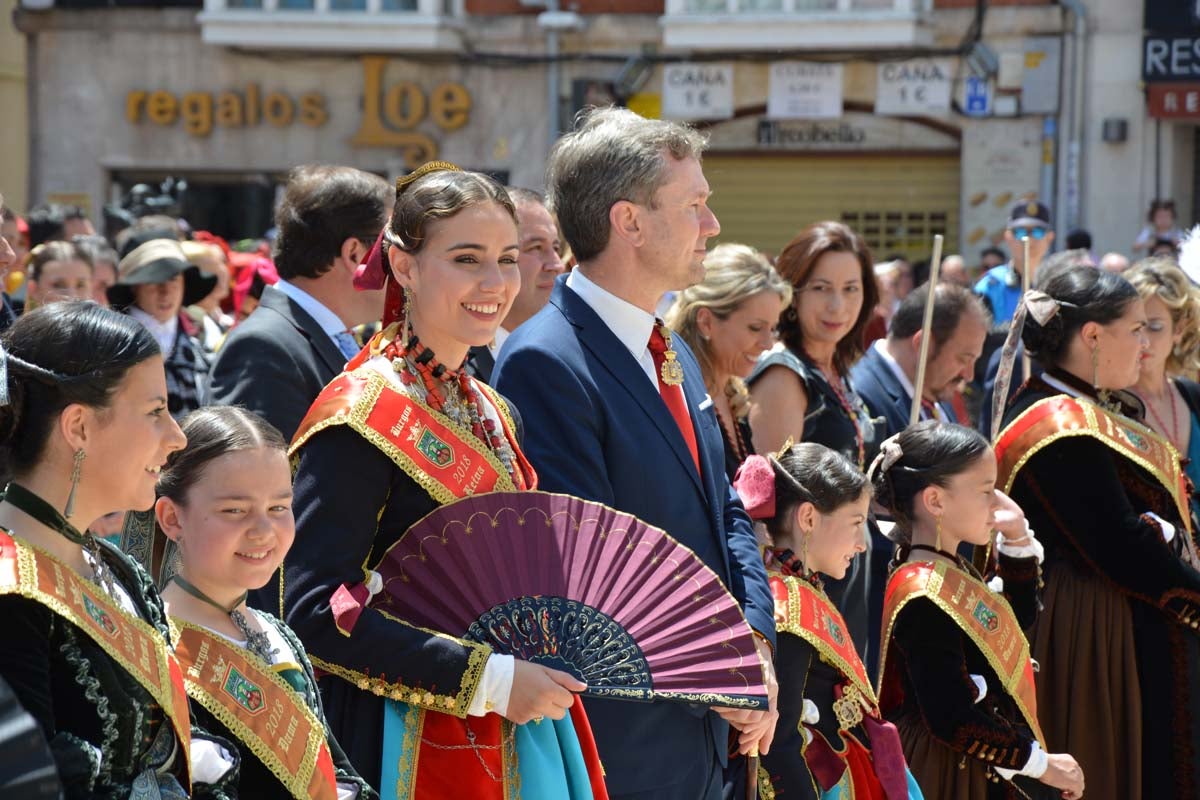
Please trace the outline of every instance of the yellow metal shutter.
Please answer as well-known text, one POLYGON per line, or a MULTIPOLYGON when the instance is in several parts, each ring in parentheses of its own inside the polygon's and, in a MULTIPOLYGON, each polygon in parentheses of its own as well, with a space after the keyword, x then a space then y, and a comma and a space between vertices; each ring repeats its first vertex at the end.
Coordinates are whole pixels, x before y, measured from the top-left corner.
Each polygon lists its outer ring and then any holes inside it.
POLYGON ((928 259, 934 233, 946 236, 945 253, 954 253, 958 248, 960 177, 960 155, 831 155, 819 154, 734 156, 711 153, 703 157, 704 172, 714 194, 709 202, 723 228, 716 242, 747 243, 775 256, 806 224, 827 219, 844 221, 865 237, 877 261, 899 252, 913 260, 928 259))

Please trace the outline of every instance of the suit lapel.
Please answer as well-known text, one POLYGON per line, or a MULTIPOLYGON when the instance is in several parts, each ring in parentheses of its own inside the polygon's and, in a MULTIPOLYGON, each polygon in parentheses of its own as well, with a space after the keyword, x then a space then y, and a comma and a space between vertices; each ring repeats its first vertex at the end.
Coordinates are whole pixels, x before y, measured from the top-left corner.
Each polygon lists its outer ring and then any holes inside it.
POLYGON ((313 318, 302 308, 284 293, 269 285, 264 290, 260 303, 280 314, 309 339, 318 357, 326 366, 333 376, 340 374, 345 367, 346 359, 329 335, 324 332, 313 318))
MULTIPOLYGON (((704 495, 705 489, 679 428, 659 393, 645 376, 639 363, 604 322, 586 302, 566 286, 564 278, 560 278, 556 284, 551 300, 560 310, 568 321, 578 329, 580 341, 593 353, 619 386, 635 400, 665 439, 698 490, 704 495)), ((694 390, 689 396, 688 383, 695 383, 685 379, 685 399, 699 443, 700 435, 696 423, 698 401, 694 400, 694 390)))

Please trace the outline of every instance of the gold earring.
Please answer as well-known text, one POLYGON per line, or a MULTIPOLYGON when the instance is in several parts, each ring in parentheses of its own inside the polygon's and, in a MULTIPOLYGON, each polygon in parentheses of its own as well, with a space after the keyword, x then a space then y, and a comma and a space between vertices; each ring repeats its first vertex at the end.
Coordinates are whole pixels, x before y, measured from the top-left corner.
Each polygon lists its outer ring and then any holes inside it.
POLYGON ((1097 345, 1091 350, 1092 376, 1092 385, 1098 396, 1101 390, 1098 378, 1099 348, 1098 342, 1097 345))
POLYGON ((935 550, 940 552, 942 548, 941 539, 942 541, 942 519, 940 516, 935 518, 936 523, 935 536, 935 550))
POLYGON ((806 533, 801 530, 801 535, 802 539, 801 544, 801 559, 804 572, 803 577, 807 578, 812 575, 812 570, 809 566, 808 561, 808 546, 811 533, 806 533))
POLYGON ((77 488, 81 475, 81 469, 82 463, 86 456, 86 452, 81 448, 74 453, 74 461, 71 476, 71 486, 66 503, 64 511, 64 516, 69 519, 73 514, 77 488))

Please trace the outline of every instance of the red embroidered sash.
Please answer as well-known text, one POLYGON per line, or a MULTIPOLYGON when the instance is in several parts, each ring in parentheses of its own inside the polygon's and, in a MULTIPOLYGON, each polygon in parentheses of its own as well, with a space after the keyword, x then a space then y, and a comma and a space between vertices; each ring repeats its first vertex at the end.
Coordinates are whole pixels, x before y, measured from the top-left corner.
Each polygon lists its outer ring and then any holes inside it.
POLYGON ((827 596, 805 581, 793 576, 771 575, 770 584, 775 601, 777 630, 800 637, 813 646, 824 661, 834 668, 857 688, 875 710, 878 705, 875 693, 843 617, 827 596))
POLYGON ((298 693, 259 658, 219 636, 180 619, 172 618, 181 631, 175 652, 184 670, 187 694, 220 720, 280 781, 297 800, 338 800, 335 773, 324 726, 298 693))
POLYGON ((470 431, 391 385, 385 377, 367 367, 351 373, 344 373, 329 384, 317 398, 294 438, 290 453, 294 454, 316 433, 335 424, 346 424, 380 449, 437 501, 444 504, 471 494, 536 487, 536 475, 518 446, 503 402, 483 384, 474 384, 500 412, 503 431, 516 455, 524 486, 516 486, 508 471, 491 450, 470 431))
POLYGON ((0 595, 19 595, 39 603, 80 629, 139 683, 163 710, 179 742, 186 771, 181 782, 190 787, 190 717, 181 669, 163 636, 148 623, 130 614, 96 586, 54 557, 15 539, 5 531, 0 531, 0 595))
POLYGON ((894 571, 885 592, 883 619, 885 623, 880 675, 886 675, 888 646, 896 618, 907 603, 925 596, 950 617, 982 653, 1002 683, 1002 687, 1013 699, 1040 744, 1045 748, 1045 740, 1038 722, 1034 676, 1028 643, 1014 613, 1006 600, 973 576, 945 562, 908 562, 894 571))
POLYGON ((1192 528, 1190 505, 1180 454, 1167 440, 1148 428, 1126 417, 1115 415, 1084 399, 1060 395, 1039 401, 1024 412, 1003 431, 997 440, 995 448, 998 465, 998 486, 1009 492, 1020 469, 1038 452, 1058 439, 1071 436, 1089 436, 1101 442, 1119 455, 1132 461, 1155 478, 1171 496, 1188 531, 1192 528))

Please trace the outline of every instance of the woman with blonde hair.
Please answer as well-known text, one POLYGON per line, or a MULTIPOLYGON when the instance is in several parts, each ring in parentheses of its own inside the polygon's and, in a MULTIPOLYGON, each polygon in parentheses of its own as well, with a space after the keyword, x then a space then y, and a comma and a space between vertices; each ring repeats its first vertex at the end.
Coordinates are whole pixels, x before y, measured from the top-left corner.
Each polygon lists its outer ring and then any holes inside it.
POLYGON ((705 280, 680 292, 666 318, 667 325, 685 339, 697 357, 722 430, 725 449, 725 467, 731 481, 744 460, 754 452, 748 420, 750 405, 745 379, 753 370, 760 355, 774 344, 774 327, 781 310, 791 302, 793 288, 780 277, 764 256, 753 248, 743 244, 721 244, 705 257, 705 280))
MULTIPOLYGON (((1146 332, 1150 345, 1141 364, 1138 381, 1131 389, 1146 407, 1145 423, 1169 440, 1184 458, 1185 471, 1194 485, 1200 485, 1200 385, 1191 379, 1200 369, 1200 291, 1193 286, 1183 271, 1171 259, 1152 258, 1141 261, 1123 275, 1134 287, 1144 302, 1147 321, 1146 332)), ((1194 511, 1200 511, 1200 503, 1193 492, 1191 501, 1194 511)))

